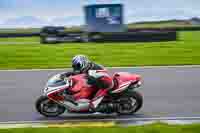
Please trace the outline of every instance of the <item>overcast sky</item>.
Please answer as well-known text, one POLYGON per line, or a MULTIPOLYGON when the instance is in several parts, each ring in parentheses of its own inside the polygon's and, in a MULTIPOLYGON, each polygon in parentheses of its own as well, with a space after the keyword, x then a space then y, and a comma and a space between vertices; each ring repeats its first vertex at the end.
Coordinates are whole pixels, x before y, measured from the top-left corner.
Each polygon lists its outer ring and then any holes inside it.
POLYGON ((54 19, 63 18, 68 19, 66 18, 75 17, 78 19, 71 19, 74 20, 78 20, 81 22, 75 22, 82 24, 84 19, 82 9, 83 5, 87 4, 96 3, 118 3, 120 2, 124 4, 125 8, 125 22, 145 21, 156 20, 173 19, 177 19, 188 18, 196 16, 200 16, 200 0, 97 0, 99 1, 91 0, 0 0, 0 23, 5 23, 9 19, 17 18, 25 16, 32 16, 37 17, 46 21, 50 21, 54 19))

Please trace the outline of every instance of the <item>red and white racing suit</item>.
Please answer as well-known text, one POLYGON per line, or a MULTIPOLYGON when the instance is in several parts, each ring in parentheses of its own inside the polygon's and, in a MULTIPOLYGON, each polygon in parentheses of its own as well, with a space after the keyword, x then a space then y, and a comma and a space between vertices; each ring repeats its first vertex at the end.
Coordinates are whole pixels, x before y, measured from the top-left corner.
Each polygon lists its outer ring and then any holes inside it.
POLYGON ((103 98, 105 96, 106 96, 108 91, 113 88, 114 85, 112 77, 108 74, 106 70, 89 70, 88 73, 88 78, 89 84, 96 85, 94 86, 98 88, 98 90, 96 94, 92 100, 91 105, 92 108, 96 108, 103 98))

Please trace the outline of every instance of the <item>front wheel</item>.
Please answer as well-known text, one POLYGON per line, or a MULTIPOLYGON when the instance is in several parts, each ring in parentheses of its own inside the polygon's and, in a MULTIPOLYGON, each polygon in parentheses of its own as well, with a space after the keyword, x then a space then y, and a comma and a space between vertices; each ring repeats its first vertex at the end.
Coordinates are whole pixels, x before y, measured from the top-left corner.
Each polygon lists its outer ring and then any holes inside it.
POLYGON ((121 115, 127 115, 136 113, 142 106, 143 104, 143 96, 138 92, 135 91, 124 95, 121 97, 120 97, 119 101, 118 114, 121 115))
POLYGON ((37 100, 35 104, 36 110, 41 114, 47 117, 56 117, 64 113, 65 109, 65 108, 56 103, 49 99, 48 98, 47 96, 40 96, 37 100))

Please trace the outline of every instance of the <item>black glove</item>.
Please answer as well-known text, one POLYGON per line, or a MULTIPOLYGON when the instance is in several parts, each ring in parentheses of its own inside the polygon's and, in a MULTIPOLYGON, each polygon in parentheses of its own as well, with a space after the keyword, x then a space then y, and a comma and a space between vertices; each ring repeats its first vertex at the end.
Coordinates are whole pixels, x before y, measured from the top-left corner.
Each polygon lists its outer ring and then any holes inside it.
POLYGON ((86 82, 90 85, 96 85, 97 83, 97 79, 91 76, 89 76, 87 75, 88 82, 86 82))

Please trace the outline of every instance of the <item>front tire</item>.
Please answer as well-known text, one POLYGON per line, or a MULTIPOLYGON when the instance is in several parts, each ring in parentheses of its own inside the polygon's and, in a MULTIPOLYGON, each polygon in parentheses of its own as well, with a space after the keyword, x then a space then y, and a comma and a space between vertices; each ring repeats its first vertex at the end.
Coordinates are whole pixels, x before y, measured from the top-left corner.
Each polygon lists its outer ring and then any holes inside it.
POLYGON ((36 110, 42 115, 48 117, 56 117, 64 113, 65 109, 65 108, 54 102, 47 98, 49 97, 45 96, 40 96, 37 100, 35 104, 36 110), (52 111, 48 111, 52 108, 53 109, 54 107, 54 110, 52 111))
POLYGON ((120 96, 119 103, 118 112, 116 112, 120 115, 128 115, 136 113, 140 108, 141 110, 141 108, 143 104, 143 96, 138 92, 135 91, 124 95, 121 97, 120 96))

